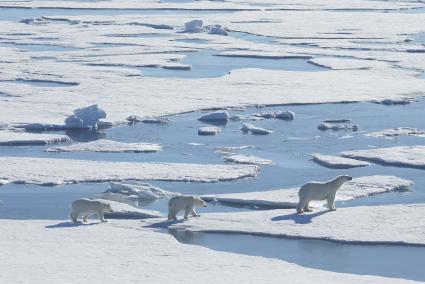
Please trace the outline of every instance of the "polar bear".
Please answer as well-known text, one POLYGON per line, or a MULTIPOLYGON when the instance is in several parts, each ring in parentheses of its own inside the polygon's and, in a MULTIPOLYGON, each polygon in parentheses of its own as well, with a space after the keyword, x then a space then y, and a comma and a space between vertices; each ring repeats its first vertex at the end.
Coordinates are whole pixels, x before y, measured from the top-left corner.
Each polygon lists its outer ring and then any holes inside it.
POLYGON ((70 218, 73 223, 77 223, 78 218, 82 215, 83 222, 87 222, 88 215, 95 213, 98 217, 101 222, 107 222, 104 218, 104 212, 112 212, 112 208, 108 203, 98 200, 92 200, 82 198, 84 199, 79 199, 71 203, 70 207, 71 209, 70 218))
POLYGON ((299 202, 297 208, 297 213, 309 212, 312 211, 309 207, 309 202, 313 200, 327 200, 327 207, 332 211, 336 210, 335 203, 336 191, 345 183, 352 180, 352 177, 343 175, 335 178, 335 179, 325 182, 310 182, 303 185, 300 189, 298 193, 299 198, 299 202))
POLYGON ((206 203, 200 198, 199 197, 191 196, 180 195, 178 196, 172 197, 169 201, 168 206, 169 212, 168 216, 168 220, 177 220, 177 215, 180 211, 185 210, 185 212, 184 219, 188 219, 189 215, 190 214, 195 217, 199 217, 200 215, 196 213, 195 208, 196 207, 206 207, 206 203))

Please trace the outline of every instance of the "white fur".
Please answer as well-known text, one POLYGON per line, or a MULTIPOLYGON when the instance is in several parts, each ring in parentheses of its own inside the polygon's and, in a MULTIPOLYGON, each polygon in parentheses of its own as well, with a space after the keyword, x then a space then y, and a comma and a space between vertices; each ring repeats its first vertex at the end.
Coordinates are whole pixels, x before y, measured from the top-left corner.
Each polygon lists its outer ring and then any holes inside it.
POLYGON ((177 220, 177 214, 181 211, 185 211, 184 219, 188 219, 189 215, 189 214, 195 217, 199 217, 200 215, 196 213, 195 208, 196 207, 206 207, 206 203, 201 199, 198 197, 192 196, 188 196, 180 195, 182 196, 177 196, 173 197, 169 200, 168 207, 169 209, 168 220, 177 220))
POLYGON ((304 212, 312 211, 309 207, 309 202, 313 200, 327 200, 327 205, 329 209, 333 211, 336 210, 335 203, 336 192, 342 185, 348 181, 352 180, 352 177, 348 176, 339 176, 334 179, 326 182, 311 182, 307 183, 301 187, 298 193, 299 198, 299 202, 297 208, 297 212, 300 214, 304 212))
POLYGON ((104 212, 112 212, 110 204, 97 200, 83 199, 79 199, 75 201, 70 205, 71 210, 70 217, 73 223, 77 223, 78 218, 82 215, 83 222, 87 222, 87 219, 90 214, 96 214, 101 222, 107 222, 104 218, 104 212))

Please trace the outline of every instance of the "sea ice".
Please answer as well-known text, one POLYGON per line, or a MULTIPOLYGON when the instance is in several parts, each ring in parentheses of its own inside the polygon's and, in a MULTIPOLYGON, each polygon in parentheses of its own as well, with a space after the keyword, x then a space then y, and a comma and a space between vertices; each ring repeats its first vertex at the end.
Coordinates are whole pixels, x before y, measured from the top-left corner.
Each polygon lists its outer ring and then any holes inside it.
POLYGON ((219 165, 197 164, 171 163, 149 163, 127 162, 94 161, 84 160, 62 159, 18 157, 0 157, 0 179, 4 179, 12 183, 22 183, 48 185, 58 185, 70 183, 91 182, 121 181, 126 180, 151 180, 197 182, 208 182, 229 181, 241 178, 255 177, 258 172, 258 167, 249 165, 219 165))
POLYGON ((109 213, 105 213, 105 216, 108 220, 109 218, 116 219, 138 219, 153 218, 157 218, 162 216, 160 212, 150 210, 142 209, 123 203, 105 199, 101 198, 102 201, 110 204, 113 211, 109 213))
MULTIPOLYGON (((151 283, 166 283, 171 279, 173 283, 188 283, 188 279, 202 279, 202 283, 213 284, 222 282, 241 283, 282 283, 282 278, 288 283, 314 283, 318 284, 333 283, 353 284, 358 283, 370 284, 415 283, 418 282, 373 276, 331 272, 303 267, 277 259, 217 251, 199 246, 189 246, 178 242, 172 235, 157 232, 149 228, 142 227, 139 220, 110 220, 106 223, 92 223, 85 225, 71 225, 68 220, 14 220, 0 219, 0 245, 2 249, 2 257, 0 261, 0 282, 5 283, 28 283, 28 278, 32 284, 55 283, 86 283, 89 277, 91 284, 114 283, 140 283, 142 278, 151 283), (47 268, 55 273, 46 273, 47 268)), ((370 220, 367 215, 364 220, 370 220)), ((395 218, 399 214, 392 214, 395 218)), ((347 222, 344 226, 351 225, 347 222)))
POLYGON ((139 153, 144 152, 148 153, 160 151, 162 150, 162 146, 158 144, 146 143, 128 143, 113 141, 111 140, 101 139, 96 141, 77 143, 74 144, 63 146, 50 147, 45 151, 50 152, 78 152, 82 151, 99 152, 113 152, 117 153, 126 152, 130 152, 139 153))
POLYGON ((185 22, 184 32, 191 33, 200 33, 205 31, 204 27, 203 26, 203 21, 201 20, 193 20, 186 23, 185 22))
POLYGON ((57 143, 65 142, 70 140, 69 136, 64 135, 48 134, 34 133, 30 133, 19 131, 0 131, 0 145, 12 146, 27 145, 43 145, 57 143))
POLYGON ((166 124, 171 122, 172 121, 167 118, 159 117, 149 117, 143 118, 136 116, 132 115, 132 116, 127 117, 127 121, 135 123, 138 122, 148 123, 157 124, 166 124))
POLYGON ((345 151, 340 154, 345 157, 369 161, 385 165, 393 166, 406 167, 425 169, 425 146, 420 145, 416 146, 404 146, 384 148, 377 148, 365 150, 361 150, 345 151))
MULTIPOLYGON (((280 208, 285 209, 292 208, 296 208, 298 201, 298 192, 299 188, 291 188, 287 189, 281 189, 265 191, 240 193, 236 193, 213 195, 203 195, 202 199, 209 202, 219 202, 232 205, 241 206, 245 206, 257 208, 276 209, 280 208)), ((337 192, 336 201, 346 201, 358 198, 362 198, 378 194, 399 191, 401 192, 408 191, 413 182, 409 180, 403 179, 393 176, 387 176, 378 175, 374 176, 364 176, 356 178, 342 186, 337 192)), ((315 201, 311 203, 314 208, 320 206, 324 203, 315 201)))
POLYGON ((242 164, 247 164, 266 165, 273 164, 273 161, 250 155, 232 154, 231 154, 224 157, 224 160, 228 162, 232 162, 242 164))
POLYGON ((106 117, 106 112, 98 107, 97 105, 91 105, 91 106, 74 110, 74 114, 70 116, 65 120, 65 124, 67 128, 97 128, 97 124, 99 120, 106 117))
POLYGON ((371 165, 370 163, 357 160, 353 159, 336 156, 326 155, 321 154, 317 153, 314 153, 313 155, 312 153, 313 161, 321 165, 329 168, 338 169, 347 169, 357 167, 362 167, 371 165))
POLYGON ((221 128, 212 126, 208 126, 206 127, 200 127, 198 130, 198 134, 201 135, 216 135, 221 132, 221 128))
POLYGON ((290 111, 266 111, 268 112, 264 112, 256 113, 252 114, 252 116, 256 117, 267 118, 265 119, 271 118, 275 118, 283 120, 293 120, 295 116, 294 112, 290 111))
POLYGON ((425 137, 425 131, 416 128, 404 127, 397 127, 399 128, 395 128, 385 129, 380 131, 367 133, 365 136, 370 137, 381 137, 392 138, 402 136, 412 136, 425 137))
POLYGON ((221 124, 226 124, 229 118, 229 115, 227 111, 215 111, 217 112, 210 113, 202 116, 198 118, 198 120, 206 122, 221 124))
MULTIPOLYGON (((173 224, 169 227, 175 229, 181 229, 194 232, 199 231, 211 232, 255 234, 265 236, 318 239, 359 244, 388 244, 425 245, 424 225, 422 220, 425 213, 425 204, 403 204, 399 205, 369 206, 362 206, 338 208, 337 211, 316 211, 301 215, 297 214, 293 209, 263 210, 240 212, 203 214, 201 218, 193 218, 186 222, 173 224)), ((151 222, 149 218, 146 222, 151 222)))
POLYGON ((252 124, 248 123, 244 123, 241 129, 244 132, 250 132, 251 134, 258 135, 265 135, 273 133, 273 131, 259 127, 256 126, 252 124))
POLYGON ((326 120, 317 127, 320 130, 329 130, 329 129, 337 131, 338 130, 347 130, 358 131, 359 126, 357 125, 352 124, 351 120, 347 119, 336 119, 334 120, 326 120))
POLYGON ((122 195, 131 196, 135 196, 140 199, 152 199, 169 198, 174 196, 179 195, 178 193, 170 192, 154 186, 148 183, 131 184, 110 182, 110 188, 105 193, 117 193, 122 195))

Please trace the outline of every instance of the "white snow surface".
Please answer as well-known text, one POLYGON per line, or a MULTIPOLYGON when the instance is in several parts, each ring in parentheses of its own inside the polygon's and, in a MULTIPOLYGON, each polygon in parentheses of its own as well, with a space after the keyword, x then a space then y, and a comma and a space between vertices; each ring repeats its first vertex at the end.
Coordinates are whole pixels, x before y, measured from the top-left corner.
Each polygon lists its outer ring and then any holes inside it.
POLYGON ((422 219, 425 212, 425 204, 404 204, 402 205, 366 206, 339 208, 335 211, 315 211, 304 214, 297 214, 294 209, 264 210, 241 212, 206 214, 202 214, 201 218, 192 218, 186 222, 172 225, 171 228, 193 231, 242 233, 272 236, 321 239, 343 242, 358 243, 395 244, 425 245, 425 224, 422 219))
POLYGON ((97 200, 110 204, 113 211, 109 213, 105 213, 105 218, 120 219, 138 219, 153 218, 157 218, 162 216, 160 212, 149 210, 137 208, 128 204, 124 203, 106 199, 102 198, 97 200))
MULTIPOLYGON (((264 191, 241 193, 236 193, 213 195, 203 195, 202 198, 207 201, 215 202, 219 202, 243 206, 266 208, 296 208, 299 199, 298 194, 299 188, 290 188, 288 189, 281 189, 264 191)), ((355 178, 351 181, 344 184, 337 192, 336 201, 346 201, 358 198, 362 198, 378 194, 397 191, 405 191, 409 190, 409 186, 413 184, 413 182, 409 180, 403 179, 393 176, 376 175, 374 176, 364 176, 355 178)), ((319 207, 324 203, 319 201, 317 202, 311 202, 312 207, 319 207)))
POLYGON ((425 146, 418 145, 416 146, 404 146, 384 148, 376 148, 365 150, 361 150, 345 151, 340 154, 345 157, 369 161, 385 165, 403 167, 410 167, 414 168, 425 169, 425 146))
POLYGON ((362 167, 371 165, 370 163, 353 159, 336 156, 319 154, 320 153, 315 153, 311 155, 313 157, 313 161, 321 165, 329 168, 338 169, 346 169, 358 167, 362 167))
POLYGON ((365 136, 370 137, 380 137, 393 138, 401 136, 412 136, 425 137, 425 131, 424 131, 420 129, 407 127, 396 127, 398 128, 393 128, 381 130, 381 131, 366 133, 365 136))
POLYGON ((70 140, 69 136, 64 135, 52 134, 30 133, 19 131, 0 131, 0 145, 6 145, 10 146, 15 145, 43 145, 57 143, 65 142, 70 140))
POLYGON ((100 152, 117 152, 115 153, 128 152, 140 153, 143 152, 156 152, 162 150, 162 146, 158 144, 146 143, 126 143, 103 139, 100 139, 95 141, 89 142, 85 142, 62 146, 49 147, 46 151, 51 152, 77 152, 81 151, 100 152))
POLYGON ((148 163, 126 162, 93 161, 85 160, 61 159, 16 157, 0 157, 0 179, 4 179, 12 183, 20 183, 50 185, 57 185, 70 183, 91 182, 119 181, 128 180, 153 180, 195 182, 207 182, 228 181, 248 177, 254 177, 257 175, 258 167, 249 165, 206 165, 175 163, 148 163))
POLYGON ((251 155, 233 154, 231 154, 224 157, 224 161, 242 164, 247 164, 266 165, 273 164, 273 160, 266 159, 251 155))
POLYGON ((279 260, 217 251, 201 247, 181 244, 170 235, 156 232, 149 228, 143 228, 138 220, 110 220, 106 223, 90 223, 86 225, 71 225, 68 221, 46 220, 4 220, 0 221, 0 245, 2 249, 2 257, 0 261, 0 283, 27 283, 30 278, 32 284, 55 283, 90 283, 94 284, 111 283, 169 283, 170 279, 176 284, 198 283, 202 278, 202 283, 212 284, 229 282, 249 284, 260 283, 282 283, 282 278, 289 283, 299 284, 316 283, 345 283, 349 284, 360 283, 417 283, 413 281, 362 275, 345 274, 307 268, 279 260))

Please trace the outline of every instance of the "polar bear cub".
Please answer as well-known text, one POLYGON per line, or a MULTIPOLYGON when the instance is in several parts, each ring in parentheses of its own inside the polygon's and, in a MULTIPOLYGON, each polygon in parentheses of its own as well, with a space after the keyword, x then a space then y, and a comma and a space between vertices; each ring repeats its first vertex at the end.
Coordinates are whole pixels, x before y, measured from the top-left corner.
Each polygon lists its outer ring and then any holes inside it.
POLYGON ((101 222, 107 222, 104 218, 104 212, 112 212, 112 208, 108 203, 98 200, 92 200, 82 198, 84 199, 79 199, 71 203, 70 207, 71 209, 70 218, 73 223, 77 223, 78 218, 82 215, 83 222, 87 222, 87 219, 90 214, 96 214, 101 222))
POLYGON ((168 220, 177 220, 177 214, 181 211, 185 210, 184 219, 188 219, 189 215, 189 214, 195 217, 201 216, 195 212, 195 207, 206 207, 206 203, 200 198, 199 197, 191 196, 180 195, 178 196, 172 197, 169 201, 168 206, 169 212, 168 216, 168 220))
POLYGON ((298 193, 299 198, 299 202, 297 208, 297 212, 300 214, 304 212, 308 212, 312 211, 309 207, 309 202, 313 200, 327 200, 327 207, 332 211, 336 210, 335 203, 336 191, 345 183, 352 180, 352 177, 344 175, 335 178, 335 179, 325 182, 309 182, 303 185, 300 189, 298 193))

